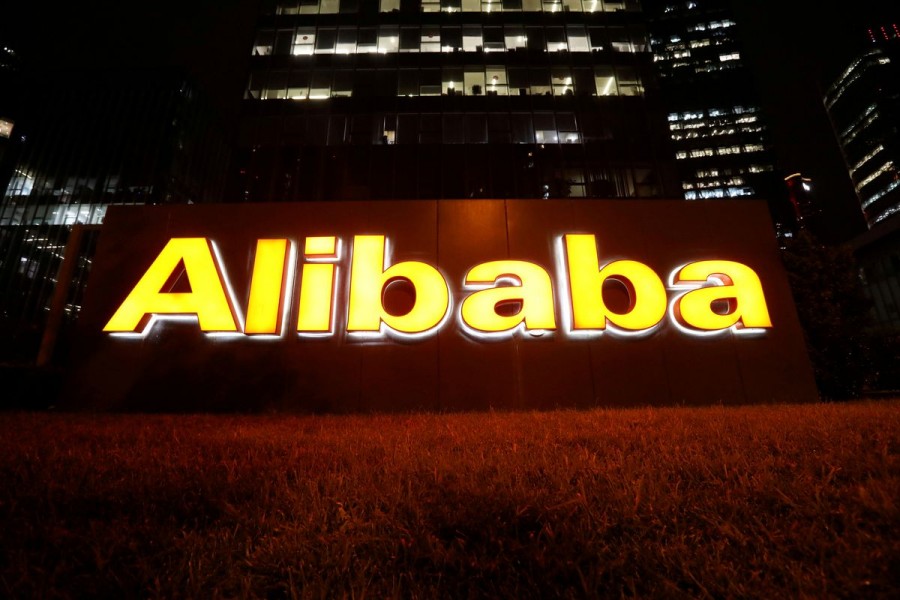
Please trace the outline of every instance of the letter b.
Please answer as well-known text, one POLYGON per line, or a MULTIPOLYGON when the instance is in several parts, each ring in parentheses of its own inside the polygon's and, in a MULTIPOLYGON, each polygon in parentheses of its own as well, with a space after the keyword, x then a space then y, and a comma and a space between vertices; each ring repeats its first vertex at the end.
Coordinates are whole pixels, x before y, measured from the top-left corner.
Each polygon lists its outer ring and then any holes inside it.
POLYGON ((354 236, 348 315, 348 332, 378 332, 382 322, 395 331, 409 334, 422 333, 432 329, 442 321, 449 309, 449 290, 446 281, 436 268, 421 262, 407 261, 385 268, 385 236, 364 236, 354 236), (390 282, 399 279, 409 280, 415 290, 415 301, 411 309, 405 315, 391 315, 385 310, 383 299, 385 286, 390 282))

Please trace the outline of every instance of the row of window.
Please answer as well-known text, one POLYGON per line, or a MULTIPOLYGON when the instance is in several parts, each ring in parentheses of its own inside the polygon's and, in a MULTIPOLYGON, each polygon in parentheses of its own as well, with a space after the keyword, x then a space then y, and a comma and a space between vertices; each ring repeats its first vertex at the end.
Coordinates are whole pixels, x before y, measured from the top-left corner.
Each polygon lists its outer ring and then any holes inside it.
POLYGON ((489 113, 386 113, 346 115, 312 115, 260 120, 253 133, 265 139, 278 138, 285 144, 307 146, 443 144, 580 144, 585 138, 610 140, 614 136, 608 124, 592 115, 578 116, 571 112, 540 112, 489 113))
POLYGON ((715 128, 699 131, 691 131, 684 133, 671 133, 670 138, 674 141, 680 141, 696 139, 706 139, 714 137, 718 137, 733 136, 739 134, 746 134, 761 133, 764 129, 760 126, 744 126, 739 128, 731 127, 715 128))
POLYGON ((588 68, 554 67, 550 68, 509 68, 502 66, 473 66, 467 67, 410 69, 306 70, 257 72, 252 74, 247 98, 267 100, 279 99, 310 100, 355 96, 471 96, 546 95, 639 96, 645 93, 640 79, 634 68, 603 66, 588 68))
POLYGON ((494 26, 468 25, 443 27, 436 25, 412 26, 383 25, 376 27, 302 27, 287 29, 263 29, 259 31, 253 49, 253 55, 285 55, 399 53, 504 52, 526 49, 551 52, 589 52, 610 49, 616 52, 647 52, 649 47, 642 29, 634 27, 586 27, 579 25, 548 27, 534 27, 518 25, 494 26))
MULTIPOLYGON (((725 168, 715 167, 698 169, 694 172, 695 180, 699 187, 703 187, 703 180, 712 179, 723 177, 730 177, 734 179, 744 179, 743 175, 752 174, 759 174, 773 171, 773 165, 757 164, 751 164, 746 166, 738 165, 740 166, 725 168)), ((684 188, 687 189, 695 189, 693 188, 684 188)))
MULTIPOLYGON (((626 10, 637 10, 639 5, 635 0, 378 0, 378 12, 408 11, 415 12, 481 12, 485 13, 500 12, 612 12, 626 10)), ((357 14, 365 0, 289 0, 277 2, 273 12, 279 15, 312 14, 357 14)))
POLYGON ((741 176, 733 176, 727 179, 721 179, 715 178, 706 180, 683 182, 682 185, 683 190, 710 189, 723 186, 739 186, 745 184, 745 179, 741 176))
MULTIPOLYGON (((33 203, 24 205, 9 204, 0 208, 0 226, 42 225, 102 224, 106 214, 109 204, 93 204, 63 203, 55 204, 33 203)), ((61 258, 63 246, 46 248, 40 247, 39 250, 50 249, 57 249, 57 258, 61 258)))
POLYGON ((701 200, 712 199, 735 198, 751 196, 755 194, 754 190, 750 187, 746 186, 730 186, 700 190, 698 191, 688 191, 684 193, 685 200, 701 200))
POLYGON ((716 156, 721 156, 750 153, 760 152, 764 151, 764 146, 760 144, 748 144, 742 145, 723 146, 715 148, 708 147, 695 149, 688 151, 680 151, 676 152, 676 159, 681 160, 690 158, 692 159, 716 156))
POLYGON ((483 146, 441 144, 428 147, 414 146, 347 146, 336 148, 261 147, 258 151, 242 157, 240 176, 244 200, 252 202, 348 199, 370 200, 377 199, 548 198, 579 197, 612 198, 660 196, 660 180, 651 162, 634 158, 613 161, 587 156, 577 144, 517 147, 513 145, 483 146))
POLYGON ((897 168, 892 160, 889 160, 874 171, 857 184, 856 187, 857 192, 862 192, 862 189, 873 182, 884 174, 889 174, 892 181, 893 180, 897 180, 899 174, 897 168))
POLYGON ((667 119, 670 124, 670 129, 675 130, 683 127, 686 129, 699 122, 704 127, 708 123, 707 118, 718 119, 723 119, 733 115, 739 116, 733 122, 739 124, 756 122, 757 118, 755 115, 759 113, 760 108, 752 106, 743 106, 739 105, 726 108, 711 108, 704 110, 700 110, 671 113, 668 115, 667 119), (672 125, 673 123, 686 122, 683 126, 672 125), (690 126, 687 122, 691 122, 690 126))
MULTIPOLYGON (((683 59, 688 59, 692 57, 690 49, 674 53, 658 54, 654 55, 654 62, 659 63, 664 63, 668 61, 676 61, 669 65, 661 65, 672 68, 688 66, 690 63, 683 59)), ((740 60, 740 53, 735 51, 727 51, 718 54, 718 58, 719 62, 724 62, 740 60)), ((692 61, 695 63, 699 61, 692 61)), ((704 58, 703 60, 708 60, 704 58)))

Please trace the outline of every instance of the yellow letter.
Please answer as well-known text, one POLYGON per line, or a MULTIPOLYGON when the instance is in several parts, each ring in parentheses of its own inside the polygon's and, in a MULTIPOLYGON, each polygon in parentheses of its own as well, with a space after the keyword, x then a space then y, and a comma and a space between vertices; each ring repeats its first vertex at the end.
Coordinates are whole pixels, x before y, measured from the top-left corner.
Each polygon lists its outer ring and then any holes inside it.
POLYGON ((279 334, 282 326, 281 319, 284 306, 285 271, 288 257, 288 239, 263 239, 258 241, 250 289, 245 330, 246 334, 279 334))
POLYGON ((424 263, 411 261, 398 263, 385 270, 384 258, 385 236, 354 236, 348 315, 348 332, 379 331, 382 322, 397 331, 405 333, 419 333, 427 331, 440 323, 446 314, 449 306, 449 289, 442 275, 433 267, 424 263), (415 288, 415 302, 411 310, 405 315, 391 315, 384 310, 383 293, 387 283, 398 279, 408 280, 415 288))
POLYGON ((643 263, 627 260, 614 261, 600 269, 596 243, 594 235, 567 234, 565 238, 570 292, 573 312, 573 329, 578 330, 605 329, 608 322, 623 329, 633 331, 648 329, 658 324, 665 314, 667 301, 665 287, 655 272, 643 263), (630 307, 625 313, 615 313, 608 309, 604 302, 602 292, 603 284, 606 279, 617 280, 629 289, 630 307))
MULTIPOLYGON (((303 333, 328 333, 332 330, 333 297, 336 266, 332 264, 304 264, 302 270, 297 331, 303 333)), ((337 260, 336 237, 311 237, 306 239, 304 253, 307 258, 318 260, 337 260)))
POLYGON ((233 332, 238 330, 233 309, 207 238, 172 238, 167 244, 104 328, 107 332, 141 332, 147 323, 149 315, 196 315, 199 321, 200 329, 207 332, 233 332), (163 288, 181 261, 192 292, 184 293, 169 293, 163 288))
POLYGON ((755 271, 740 263, 725 261, 702 261, 689 264, 682 268, 674 279, 674 284, 693 283, 704 283, 711 280, 722 285, 715 285, 694 290, 686 293, 677 301, 674 307, 675 316, 685 324, 700 330, 722 330, 735 325, 739 328, 771 328, 772 326, 760 280, 755 271), (728 301, 730 309, 727 314, 717 314, 712 307, 713 301, 728 301))
POLYGON ((520 261, 494 261, 475 266, 467 274, 465 280, 466 285, 495 283, 499 278, 510 277, 518 279, 518 285, 509 287, 495 287, 475 292, 466 298, 461 307, 462 320, 472 328, 485 332, 498 332, 511 330, 524 321, 527 330, 552 330, 556 328, 551 280, 546 271, 539 266, 532 263, 520 261), (521 302, 521 308, 515 315, 503 316, 497 313, 496 307, 505 302, 521 302))

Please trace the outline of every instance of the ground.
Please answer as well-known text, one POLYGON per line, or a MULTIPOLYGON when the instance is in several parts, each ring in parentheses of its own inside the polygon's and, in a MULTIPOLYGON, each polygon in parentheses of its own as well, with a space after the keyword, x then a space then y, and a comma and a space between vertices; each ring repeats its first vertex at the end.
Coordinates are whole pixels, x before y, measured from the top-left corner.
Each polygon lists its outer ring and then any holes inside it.
POLYGON ((900 586, 900 401, 846 404, 383 416, 167 416, 26 413, 0 415, 0 597, 449 597, 899 597, 900 586))

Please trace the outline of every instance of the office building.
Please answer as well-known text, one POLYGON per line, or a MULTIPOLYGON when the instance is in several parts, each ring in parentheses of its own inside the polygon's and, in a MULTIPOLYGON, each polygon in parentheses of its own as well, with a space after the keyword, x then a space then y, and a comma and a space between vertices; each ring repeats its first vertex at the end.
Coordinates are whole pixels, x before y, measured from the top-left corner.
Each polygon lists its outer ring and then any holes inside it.
POLYGON ((267 3, 258 25, 230 197, 242 201, 289 201, 294 200, 591 197, 615 198, 672 196, 677 189, 665 146, 665 119, 653 88, 652 60, 638 2, 631 0, 489 0, 292 0, 267 3))
POLYGON ((62 260, 67 251, 74 261, 62 315, 64 321, 73 321, 78 313, 96 239, 96 225, 102 223, 108 207, 113 204, 151 204, 199 202, 220 200, 228 156, 219 127, 196 92, 179 74, 135 72, 55 73, 30 80, 22 113, 13 127, 19 146, 11 177, 0 203, 0 360, 33 361, 44 329, 62 260), (75 226, 89 229, 75 237, 78 248, 66 248, 75 226))
POLYGON ((683 197, 688 200, 732 198, 766 198, 771 202, 784 195, 783 177, 775 176, 767 126, 738 35, 738 25, 727 0, 648 0, 643 3, 649 24, 651 48, 668 114, 669 134, 678 169, 683 197))
POLYGON ((0 90, 4 90, 0 95, 0 191, 5 188, 12 174, 15 155, 18 148, 17 138, 14 133, 16 119, 21 108, 19 99, 22 89, 19 79, 21 75, 18 56, 15 50, 8 46, 0 45, 0 90))
POLYGON ((900 25, 891 23, 869 27, 859 36, 861 49, 837 76, 827 90, 824 101, 843 152, 849 176, 853 184, 862 210, 870 230, 852 241, 865 289, 871 301, 876 331, 888 336, 900 334, 900 96, 900 25))
POLYGON ((824 101, 840 144, 863 212, 870 227, 874 226, 900 211, 900 25, 892 24, 869 28, 866 33, 867 47, 849 63, 827 90, 824 101))

